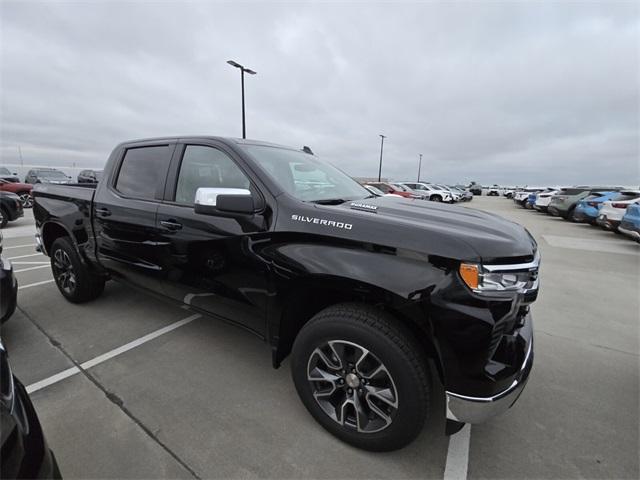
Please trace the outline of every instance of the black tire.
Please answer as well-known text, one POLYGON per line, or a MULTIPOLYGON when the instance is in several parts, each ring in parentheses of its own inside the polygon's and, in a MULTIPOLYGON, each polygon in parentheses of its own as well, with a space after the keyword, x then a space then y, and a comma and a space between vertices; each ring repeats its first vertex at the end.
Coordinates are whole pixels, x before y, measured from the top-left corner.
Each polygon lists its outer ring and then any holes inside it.
POLYGON ((442 197, 439 195, 434 195, 429 199, 432 201, 438 202, 442 202, 442 197))
POLYGON ((105 283, 105 277, 96 274, 90 271, 88 267, 82 262, 74 245, 68 237, 60 237, 54 241, 49 252, 51 260, 51 266, 55 282, 62 295, 69 301, 73 303, 83 303, 95 299, 103 292, 105 283))
POLYGON ((9 218, 7 213, 5 209, 0 207, 0 229, 2 229, 6 227, 9 218))
POLYGON ((577 222, 577 219, 575 217, 575 207, 571 207, 564 218, 566 220, 573 223, 577 222))
POLYGON ((370 451, 392 451, 403 447, 415 439, 421 431, 429 413, 429 396, 431 380, 426 358, 414 336, 397 320, 385 312, 365 304, 346 303, 328 307, 313 317, 300 331, 293 345, 291 367, 294 384, 304 405, 320 425, 337 437, 349 444, 370 451), (316 373, 331 370, 336 371, 335 380, 309 380, 318 377, 316 373), (328 351, 336 363, 331 368, 318 353, 328 351), (352 399, 361 405, 359 416, 352 399), (386 392, 385 396, 375 395, 373 391, 386 392), (315 398, 316 393, 323 400, 324 406, 315 398), (346 360, 361 359, 352 363, 346 360), (343 413, 350 410, 351 416, 343 413))

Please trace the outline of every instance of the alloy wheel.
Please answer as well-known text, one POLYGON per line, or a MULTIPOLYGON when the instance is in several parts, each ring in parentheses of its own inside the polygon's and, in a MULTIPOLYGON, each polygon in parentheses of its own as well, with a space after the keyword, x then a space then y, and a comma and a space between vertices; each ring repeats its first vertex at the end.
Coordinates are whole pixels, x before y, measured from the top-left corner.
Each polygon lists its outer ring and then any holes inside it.
POLYGON ((391 424, 398 410, 398 394, 392 376, 385 366, 375 355, 365 348, 355 343, 342 340, 332 340, 315 349, 310 356, 307 367, 307 375, 315 400, 325 413, 336 422, 347 429, 363 433, 374 433, 385 429, 391 424))
POLYGON ((19 196, 23 207, 26 208, 31 208, 33 205, 33 200, 30 194, 28 193, 21 193, 19 196))
POLYGON ((77 282, 75 272, 69 256, 65 250, 57 249, 54 254, 52 269, 57 283, 64 292, 70 295, 75 291, 77 282))

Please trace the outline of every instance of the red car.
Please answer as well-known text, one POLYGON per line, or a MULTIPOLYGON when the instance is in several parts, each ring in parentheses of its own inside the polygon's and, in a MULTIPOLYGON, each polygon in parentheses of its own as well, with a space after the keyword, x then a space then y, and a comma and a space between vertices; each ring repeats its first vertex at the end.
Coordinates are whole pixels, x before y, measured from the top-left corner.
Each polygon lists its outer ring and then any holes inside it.
POLYGON ((377 188, 386 194, 393 194, 401 196, 407 198, 420 198, 420 196, 404 190, 401 190, 400 187, 390 183, 384 182, 367 182, 368 185, 371 185, 377 188))
POLYGON ((0 191, 4 191, 11 192, 16 194, 20 197, 22 204, 24 208, 28 208, 32 207, 33 203, 33 198, 31 194, 31 191, 33 187, 31 184, 28 184, 16 182, 11 182, 4 179, 0 179, 0 191))

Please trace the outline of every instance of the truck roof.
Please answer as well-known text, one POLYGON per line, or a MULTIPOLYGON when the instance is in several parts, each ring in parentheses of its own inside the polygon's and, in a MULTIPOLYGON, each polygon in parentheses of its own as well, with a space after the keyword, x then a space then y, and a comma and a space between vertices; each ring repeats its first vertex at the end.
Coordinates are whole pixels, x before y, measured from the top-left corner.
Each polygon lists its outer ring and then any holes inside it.
POLYGON ((152 137, 125 141, 120 143, 120 145, 124 145, 142 143, 162 141, 198 140, 214 140, 229 144, 250 145, 254 145, 267 146, 287 149, 292 150, 301 150, 290 146, 252 139, 245 139, 233 137, 226 137, 207 135, 180 135, 176 136, 152 137))

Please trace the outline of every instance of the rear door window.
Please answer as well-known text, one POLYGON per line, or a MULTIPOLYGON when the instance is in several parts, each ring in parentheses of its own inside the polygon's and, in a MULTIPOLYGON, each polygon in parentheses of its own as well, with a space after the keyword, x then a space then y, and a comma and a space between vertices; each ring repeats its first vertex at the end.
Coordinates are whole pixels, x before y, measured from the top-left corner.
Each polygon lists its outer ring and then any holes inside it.
POLYGON ((116 190, 126 196, 147 200, 152 200, 156 198, 156 193, 163 187, 169 163, 173 149, 173 145, 157 145, 159 146, 138 147, 127 149, 121 164, 115 186, 116 190))

